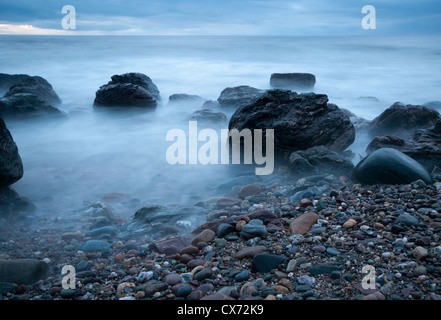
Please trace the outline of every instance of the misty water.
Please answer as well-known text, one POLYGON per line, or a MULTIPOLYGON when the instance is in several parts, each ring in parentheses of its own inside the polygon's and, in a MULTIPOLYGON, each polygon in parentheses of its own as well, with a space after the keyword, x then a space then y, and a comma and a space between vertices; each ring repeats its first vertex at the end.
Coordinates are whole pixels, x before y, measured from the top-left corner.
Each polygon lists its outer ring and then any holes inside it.
MULTIPOLYGON (((115 212, 125 218, 132 216, 136 209, 149 203, 162 204, 192 205, 213 196, 212 188, 237 176, 238 172, 225 165, 170 165, 166 160, 166 150, 172 144, 165 139, 168 130, 188 126, 188 116, 201 105, 168 105, 168 97, 173 93, 197 94, 207 100, 216 100, 223 88, 245 85, 268 90, 270 75, 277 72, 306 72, 315 74, 317 81, 314 92, 327 94, 331 102, 369 120, 377 116, 396 101, 408 104, 421 104, 440 99, 441 42, 439 37, 352 38, 336 37, 78 37, 0 36, 0 73, 39 75, 48 80, 63 102, 59 108, 67 114, 66 120, 7 122, 8 126, 17 145, 24 165, 24 177, 12 186, 22 196, 29 198, 38 207, 38 214, 50 217, 65 214, 99 200, 106 194, 119 193, 133 201, 133 207, 114 207, 115 212), (159 88, 162 100, 154 112, 132 115, 119 114, 111 116, 95 112, 92 107, 96 90, 114 75, 128 72, 139 72, 148 75, 159 88)), ((368 141, 358 136, 356 142, 349 149, 362 155, 368 141)), ((231 111, 222 110, 230 117, 231 111)))

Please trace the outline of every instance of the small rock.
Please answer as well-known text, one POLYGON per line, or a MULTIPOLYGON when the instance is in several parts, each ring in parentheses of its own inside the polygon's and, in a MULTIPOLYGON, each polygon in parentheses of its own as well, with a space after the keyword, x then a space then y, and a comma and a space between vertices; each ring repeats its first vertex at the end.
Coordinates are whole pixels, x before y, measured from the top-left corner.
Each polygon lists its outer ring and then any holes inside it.
POLYGON ((419 246, 412 250, 412 254, 416 259, 421 260, 425 259, 427 257, 428 253, 427 249, 424 248, 420 246, 419 246))
POLYGON ((192 240, 192 245, 195 245, 200 242, 203 242, 207 243, 211 241, 216 237, 216 233, 213 231, 209 229, 205 229, 192 240))
POLYGON ((353 227, 358 223, 353 219, 348 219, 343 225, 344 228, 348 229, 353 227))
POLYGON ((201 281, 207 278, 209 278, 213 275, 213 271, 209 268, 205 268, 195 274, 193 278, 195 279, 193 280, 201 281))
POLYGON ((265 238, 267 234, 267 229, 265 225, 263 225, 262 221, 257 219, 253 219, 247 224, 242 228, 241 234, 243 238, 248 239, 254 238, 257 237, 261 238, 265 238))
POLYGON ((234 278, 236 282, 240 282, 248 280, 250 276, 250 273, 246 270, 245 270, 241 272, 234 277, 236 278, 234 278))
POLYGON ((316 213, 311 212, 307 212, 296 218, 290 223, 289 228, 291 235, 302 234, 302 235, 306 234, 317 221, 319 217, 316 213))
POLYGON ((246 247, 242 249, 234 254, 234 258, 239 259, 249 258, 253 258, 256 255, 262 253, 267 250, 267 247, 265 246, 249 246, 251 247, 246 247))
POLYGON ((224 237, 235 230, 235 228, 233 225, 226 223, 221 223, 217 228, 217 229, 216 233, 218 237, 222 238, 224 237))
POLYGON ((103 251, 107 250, 111 248, 111 245, 107 242, 99 240, 90 240, 83 244, 83 245, 81 248, 81 250, 86 252, 103 251))
POLYGON ((182 282, 182 279, 180 275, 175 273, 171 273, 166 276, 165 276, 163 281, 168 284, 168 285, 173 286, 177 284, 182 282))
POLYGON ((280 264, 286 260, 286 258, 281 256, 274 255, 262 253, 263 254, 259 254, 255 255, 252 261, 252 271, 255 272, 259 272, 264 273, 269 272, 274 269, 278 267, 280 264))
POLYGON ((299 206, 302 208, 306 208, 310 206, 313 206, 313 202, 310 199, 304 198, 299 201, 299 206))
POLYGON ((377 292, 373 293, 367 295, 362 299, 365 300, 386 300, 385 296, 380 292, 377 292))
POLYGON ((263 186, 262 186, 258 184, 250 184, 241 188, 239 192, 239 197, 240 199, 244 199, 249 196, 259 195, 264 189, 263 186))
POLYGON ((326 250, 327 253, 334 256, 340 255, 341 253, 340 251, 334 248, 328 247, 326 250))

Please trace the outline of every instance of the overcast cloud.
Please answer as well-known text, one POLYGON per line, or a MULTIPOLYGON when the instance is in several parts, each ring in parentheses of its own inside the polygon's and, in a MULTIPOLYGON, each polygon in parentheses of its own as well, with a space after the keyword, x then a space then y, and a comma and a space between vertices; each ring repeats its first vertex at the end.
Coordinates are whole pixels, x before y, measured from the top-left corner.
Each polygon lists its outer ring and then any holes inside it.
POLYGON ((0 33, 6 34, 21 33, 44 34, 115 34, 138 35, 303 35, 334 35, 338 36, 353 35, 404 35, 441 34, 441 0, 393 0, 371 1, 347 0, 301 0, 297 1, 263 0, 114 0, 105 1, 89 0, 0 0, 0 33), (64 5, 73 5, 76 10, 76 31, 67 31, 62 29, 61 22, 63 15, 60 11, 64 5), (361 26, 361 21, 364 16, 361 12, 362 7, 369 4, 376 8, 377 28, 373 30, 364 30, 361 26))

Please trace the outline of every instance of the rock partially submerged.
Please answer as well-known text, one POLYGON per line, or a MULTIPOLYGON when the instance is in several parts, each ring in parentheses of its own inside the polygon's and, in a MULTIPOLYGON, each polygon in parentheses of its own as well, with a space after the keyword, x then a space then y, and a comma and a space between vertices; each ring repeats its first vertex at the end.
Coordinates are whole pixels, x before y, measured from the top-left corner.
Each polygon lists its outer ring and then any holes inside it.
MULTIPOLYGON (((322 145, 333 151, 342 151, 352 144, 355 138, 355 129, 348 116, 334 104, 328 103, 328 95, 310 93, 300 94, 287 90, 270 90, 251 103, 238 108, 231 118, 229 124, 229 129, 236 129, 240 130, 247 129, 252 131, 256 129, 274 129, 274 152, 286 158, 293 152, 322 145)), ((267 140, 263 134, 263 141, 267 140)))
POLYGON ((122 75, 115 75, 111 77, 112 80, 107 84, 100 87, 96 93, 96 97, 94 103, 94 107, 107 107, 116 108, 121 107, 125 108, 129 107, 151 109, 155 109, 160 98, 160 94, 158 88, 149 77, 141 73, 127 73, 122 75))
POLYGON ((0 73, 0 91, 4 91, 6 93, 5 96, 9 96, 14 95, 18 93, 27 93, 35 95, 39 99, 45 103, 51 105, 56 105, 61 104, 61 100, 58 96, 53 89, 52 85, 45 79, 39 76, 31 76, 24 74, 19 74, 13 75, 0 73))
POLYGON ((373 152, 357 164, 353 172, 353 177, 354 181, 364 184, 408 184, 420 179, 427 184, 433 183, 430 175, 422 165, 410 157, 395 149, 389 148, 382 148, 373 152))
POLYGON ((209 125, 223 125, 227 123, 227 117, 224 113, 220 112, 216 112, 210 109, 203 109, 195 111, 191 114, 189 120, 193 121, 197 121, 202 124, 209 125))
POLYGON ((180 94, 173 94, 169 96, 169 99, 168 104, 182 104, 187 105, 192 104, 190 105, 198 104, 202 104, 205 100, 201 97, 197 95, 193 95, 182 93, 180 94))
POLYGON ((434 125, 440 118, 439 113, 435 110, 428 107, 416 105, 407 105, 397 102, 390 107, 377 117, 371 121, 368 131, 371 136, 382 136, 386 135, 390 136, 394 136, 405 139, 411 138, 416 130, 428 128, 434 125))
POLYGON ((37 96, 30 93, 18 93, 6 96, 0 99, 0 115, 8 120, 11 119, 16 120, 44 118, 62 118, 66 115, 58 109, 48 104, 37 96))
POLYGON ((5 119, 25 119, 45 117, 61 117, 65 114, 53 106, 61 104, 61 100, 55 92, 49 82, 43 78, 38 76, 20 75, 14 75, 0 74, 0 89, 6 89, 4 97, 0 98, 0 115, 5 119))
POLYGON ((440 118, 431 128, 416 130, 412 139, 403 139, 393 136, 383 136, 375 137, 367 147, 366 152, 370 153, 378 149, 386 147, 396 149, 422 164, 429 172, 436 168, 439 168, 441 163, 441 119, 440 118))
POLYGON ((320 174, 329 174, 350 176, 354 167, 352 161, 340 153, 330 150, 324 146, 316 146, 306 150, 298 151, 291 154, 290 159, 290 166, 289 164, 290 171, 294 176, 299 177, 320 174))
POLYGON ((23 93, 31 94, 35 96, 46 104, 51 105, 57 105, 61 104, 61 100, 58 96, 53 89, 52 85, 45 79, 41 77, 37 76, 30 77, 26 77, 9 88, 9 91, 4 96, 7 97, 23 93))
POLYGON ((275 73, 271 75, 270 82, 270 86, 274 88, 286 89, 301 90, 311 89, 315 86, 316 80, 315 74, 307 73, 275 73))
POLYGON ((13 139, 10 132, 6 126, 5 122, 0 117, 0 144, 1 148, 0 157, 0 188, 6 187, 14 183, 20 179, 23 175, 23 167, 21 158, 18 152, 18 148, 13 139))
POLYGON ((232 108, 236 108, 242 105, 248 104, 261 95, 266 91, 245 85, 241 86, 225 88, 221 93, 217 100, 219 104, 223 107, 232 108))

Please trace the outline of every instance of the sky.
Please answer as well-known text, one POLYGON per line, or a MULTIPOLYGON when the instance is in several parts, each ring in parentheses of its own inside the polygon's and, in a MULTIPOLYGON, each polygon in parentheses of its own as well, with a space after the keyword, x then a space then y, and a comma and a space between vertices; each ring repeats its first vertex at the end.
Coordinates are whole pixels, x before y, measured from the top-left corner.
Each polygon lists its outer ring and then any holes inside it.
POLYGON ((395 35, 439 35, 441 31, 441 0, 379 0, 375 1, 345 0, 207 0, 81 0, 0 0, 0 34, 87 35, 231 35, 300 36, 395 35), (75 29, 63 29, 62 20, 68 13, 62 14, 62 8, 67 5, 75 7, 75 29), (363 29, 362 19, 373 12, 362 13, 362 9, 366 4, 375 7, 375 29, 363 29))

